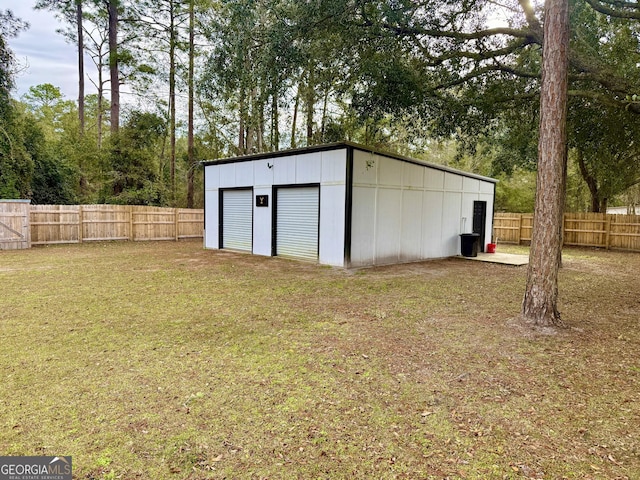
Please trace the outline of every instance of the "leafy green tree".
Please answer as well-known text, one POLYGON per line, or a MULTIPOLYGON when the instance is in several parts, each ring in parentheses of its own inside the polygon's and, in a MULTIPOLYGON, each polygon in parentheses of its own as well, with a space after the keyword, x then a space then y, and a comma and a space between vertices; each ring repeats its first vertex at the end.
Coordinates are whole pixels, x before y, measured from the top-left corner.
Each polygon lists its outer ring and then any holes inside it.
POLYGON ((257 45, 257 37, 260 32, 260 16, 268 14, 260 5, 250 0, 231 0, 221 4, 219 8, 209 11, 207 36, 213 47, 207 63, 208 67, 201 78, 199 90, 202 96, 210 101, 223 103, 236 118, 233 123, 236 127, 236 153, 248 153, 254 151, 254 144, 259 144, 263 132, 260 120, 263 105, 257 103, 259 98, 263 96, 261 90, 263 78, 258 71, 262 62, 258 57, 262 51, 257 45))
POLYGON ((25 143, 21 121, 21 115, 10 96, 10 92, 14 85, 13 73, 14 57, 6 42, 8 38, 15 36, 29 25, 15 17, 11 11, 0 11, 0 198, 29 198, 31 193, 30 186, 33 169, 33 161, 25 143))
MULTIPOLYGON (((596 85, 588 78, 574 73, 570 77, 571 86, 568 108, 568 141, 572 162, 576 162, 576 168, 571 170, 583 180, 591 196, 589 209, 594 212, 605 211, 607 200, 615 197, 627 188, 640 180, 640 166, 635 135, 639 130, 640 118, 628 108, 623 108, 609 101, 603 101, 603 88, 596 85)), ((621 77, 636 84, 640 83, 636 66, 639 60, 638 42, 634 24, 627 20, 608 18, 597 12, 585 3, 575 2, 572 7, 571 26, 573 48, 584 56, 593 55, 595 63, 608 70, 612 78, 621 77)), ((536 126, 539 121, 539 113, 535 102, 523 100, 511 104, 514 108, 499 113, 496 127, 487 137, 497 146, 495 174, 508 173, 517 166, 532 170, 536 169, 536 151, 538 139, 536 126)), ((572 180, 574 192, 578 188, 576 182, 572 180)))
POLYGON ((76 104, 72 101, 64 100, 63 96, 59 88, 50 84, 41 84, 30 88, 22 97, 23 102, 25 103, 28 109, 40 122, 43 130, 48 141, 56 142, 63 128, 62 123, 63 117, 73 111, 77 114, 77 109, 76 104))
POLYGON ((156 114, 132 110, 119 134, 111 139, 110 165, 109 180, 105 186, 102 199, 108 203, 152 205, 164 205, 167 199, 167 192, 162 183, 158 181, 160 176, 158 161, 161 144, 167 130, 166 120, 156 114))
MULTIPOLYGON (((264 2, 255 2, 248 0, 231 0, 221 4, 219 8, 210 10, 208 18, 204 19, 209 27, 205 32, 213 47, 201 76, 198 90, 202 98, 227 119, 226 123, 233 127, 224 133, 225 138, 235 136, 234 154, 278 149, 286 140, 280 129, 283 119, 282 111, 289 106, 293 97, 290 144, 295 146, 298 111, 301 104, 306 104, 306 131, 307 143, 313 143, 315 110, 318 97, 316 90, 320 91, 320 73, 323 68, 320 58, 304 55, 310 38, 303 38, 301 32, 304 27, 297 24, 303 5, 299 2, 271 0, 264 2)), ((314 29, 307 29, 308 36, 314 35, 314 29)))
POLYGON ((570 123, 573 133, 570 143, 581 176, 588 188, 591 200, 589 209, 594 212, 605 212, 609 201, 640 182, 640 122, 636 115, 627 111, 599 105, 586 105, 580 108, 577 117, 571 118, 574 113, 570 109, 570 123))
POLYGON ((34 162, 34 175, 32 183, 33 198, 34 202, 64 204, 73 203, 79 200, 84 202, 92 200, 92 192, 96 188, 91 186, 96 180, 96 168, 99 162, 94 141, 81 131, 75 103, 64 99, 59 88, 49 84, 41 84, 30 88, 22 97, 27 111, 25 129, 29 134, 32 157, 34 162))
MULTIPOLYGON (((76 168, 55 148, 56 144, 47 140, 44 132, 40 126, 41 122, 29 113, 25 113, 23 125, 25 146, 30 153, 34 164, 33 175, 31 180, 32 202, 36 204, 77 204, 77 181, 78 173, 76 168)), ((71 113, 75 116, 76 112, 71 113)))
POLYGON ((0 198, 31 198, 31 184, 34 168, 33 158, 26 141, 23 123, 24 117, 18 109, 13 101, 9 99, 2 107, 2 115, 0 119, 0 198))
MULTIPOLYGON (((65 171, 73 170, 74 176, 69 179, 74 191, 77 201, 81 203, 96 203, 98 193, 101 189, 105 178, 104 158, 105 152, 100 149, 95 140, 95 124, 87 120, 87 128, 83 135, 79 128, 77 116, 75 109, 69 109, 59 120, 60 130, 55 141, 51 145, 55 158, 59 158, 66 166, 65 171)), ((96 118, 97 95, 89 95, 85 102, 87 118, 96 118)))
POLYGON ((636 184, 636 185, 627 190, 622 197, 623 197, 621 203, 627 207, 627 214, 632 215, 640 215, 640 184, 636 184))

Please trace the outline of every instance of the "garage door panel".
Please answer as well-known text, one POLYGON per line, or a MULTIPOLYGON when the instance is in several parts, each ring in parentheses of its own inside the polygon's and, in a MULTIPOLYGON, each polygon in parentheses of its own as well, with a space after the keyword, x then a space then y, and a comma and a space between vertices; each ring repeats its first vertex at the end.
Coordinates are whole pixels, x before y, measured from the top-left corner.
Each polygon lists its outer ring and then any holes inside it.
POLYGON ((252 231, 253 217, 252 190, 248 189, 240 190, 226 190, 222 192, 222 244, 221 248, 238 250, 252 252, 252 231))
POLYGON ((319 209, 319 187, 278 188, 277 195, 276 230, 276 255, 287 256, 317 261, 318 255, 319 209))

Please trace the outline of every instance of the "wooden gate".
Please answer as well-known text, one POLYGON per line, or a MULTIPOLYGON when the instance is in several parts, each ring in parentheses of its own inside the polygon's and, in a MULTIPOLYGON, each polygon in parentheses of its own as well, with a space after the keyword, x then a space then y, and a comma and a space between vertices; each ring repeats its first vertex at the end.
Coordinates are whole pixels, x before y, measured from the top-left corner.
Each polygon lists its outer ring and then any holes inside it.
POLYGON ((0 200, 0 250, 26 249, 31 247, 30 226, 30 200, 0 200))

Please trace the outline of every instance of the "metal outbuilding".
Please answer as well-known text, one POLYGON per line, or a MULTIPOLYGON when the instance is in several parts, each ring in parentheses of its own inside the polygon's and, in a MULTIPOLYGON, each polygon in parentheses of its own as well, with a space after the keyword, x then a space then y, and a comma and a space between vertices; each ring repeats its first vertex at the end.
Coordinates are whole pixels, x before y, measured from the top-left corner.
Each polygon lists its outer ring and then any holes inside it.
POLYGON ((481 252, 491 240, 496 180, 346 142, 203 162, 205 175, 205 248, 244 251, 259 255, 305 259, 332 266, 353 267, 407 262, 458 255, 461 249, 460 234, 473 232, 480 233, 479 248, 481 252))

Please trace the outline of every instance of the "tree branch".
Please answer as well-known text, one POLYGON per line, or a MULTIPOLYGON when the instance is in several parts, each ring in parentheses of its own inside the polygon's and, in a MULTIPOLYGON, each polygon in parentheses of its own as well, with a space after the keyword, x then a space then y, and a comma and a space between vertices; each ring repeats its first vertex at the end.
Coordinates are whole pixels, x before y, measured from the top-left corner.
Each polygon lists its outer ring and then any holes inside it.
POLYGON ((594 100, 602 104, 617 108, 620 108, 636 114, 640 114, 640 102, 628 101, 622 101, 616 100, 607 95, 591 90, 569 90, 568 94, 570 97, 574 97, 594 100))
POLYGON ((586 0, 587 3, 595 10, 603 14, 617 18, 636 19, 640 19, 640 4, 620 1, 592 0, 586 0), (615 8, 608 6, 612 4, 615 8))
MULTIPOLYGON (((421 36, 439 38, 444 38, 467 41, 472 40, 478 40, 503 35, 518 38, 530 38, 532 33, 528 30, 506 27, 500 27, 492 28, 470 32, 466 32, 451 30, 434 29, 396 25, 391 24, 387 22, 383 22, 380 26, 385 29, 401 36, 421 36)), ((363 24, 364 27, 375 27, 374 23, 368 19, 363 24)))
POLYGON ((522 9, 525 15, 526 20, 531 29, 535 32, 536 38, 537 36, 540 44, 542 39, 543 33, 543 27, 539 20, 535 14, 535 11, 530 1, 528 0, 517 0, 522 9))
POLYGON ((476 52, 460 50, 453 50, 439 56, 434 56, 423 50, 423 52, 428 60, 425 66, 434 67, 439 66, 449 60, 456 59, 468 59, 480 62, 481 61, 500 58, 514 53, 530 43, 529 39, 525 38, 519 38, 510 45, 500 49, 492 50, 480 50, 476 52))

